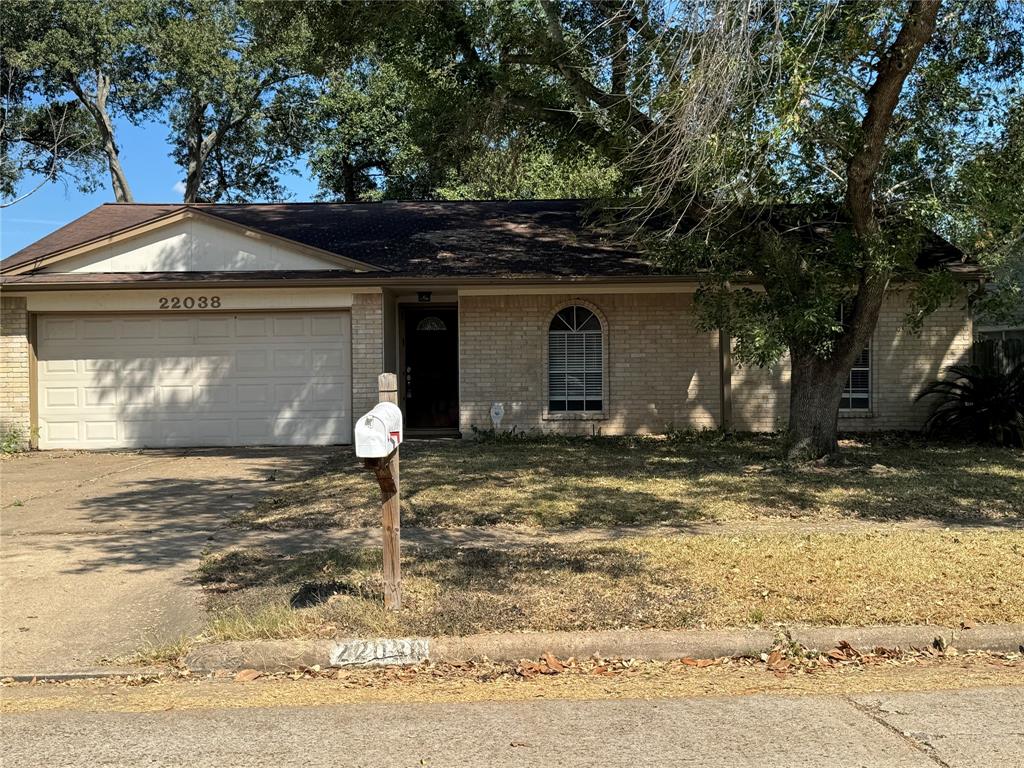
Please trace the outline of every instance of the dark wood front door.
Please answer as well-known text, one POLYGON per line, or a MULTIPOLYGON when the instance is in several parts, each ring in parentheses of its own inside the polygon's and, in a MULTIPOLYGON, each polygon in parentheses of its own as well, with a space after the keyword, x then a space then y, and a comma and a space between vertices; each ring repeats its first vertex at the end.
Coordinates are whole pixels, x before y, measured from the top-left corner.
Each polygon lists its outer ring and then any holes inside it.
POLYGON ((448 307, 409 307, 403 309, 403 331, 405 410, 406 425, 413 429, 454 429, 458 427, 458 356, 457 309, 448 307))

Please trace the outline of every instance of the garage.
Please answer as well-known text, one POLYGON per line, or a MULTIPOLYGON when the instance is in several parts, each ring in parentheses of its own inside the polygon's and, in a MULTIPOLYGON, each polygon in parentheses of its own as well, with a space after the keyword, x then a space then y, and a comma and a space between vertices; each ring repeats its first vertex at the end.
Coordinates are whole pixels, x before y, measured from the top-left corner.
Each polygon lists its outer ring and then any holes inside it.
POLYGON ((39 314, 36 319, 36 401, 39 448, 91 449, 200 446, 307 445, 351 443, 351 321, 349 312, 289 312, 189 313, 169 311, 157 314, 39 314))

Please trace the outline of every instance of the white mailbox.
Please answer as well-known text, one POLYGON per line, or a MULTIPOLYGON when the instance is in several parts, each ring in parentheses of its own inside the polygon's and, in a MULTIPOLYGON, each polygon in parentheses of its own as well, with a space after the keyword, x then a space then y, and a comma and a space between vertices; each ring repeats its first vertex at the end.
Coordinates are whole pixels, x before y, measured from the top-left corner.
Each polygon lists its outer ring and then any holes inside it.
POLYGON ((403 427, 401 410, 395 403, 381 402, 357 421, 354 436, 356 455, 362 458, 383 458, 389 456, 402 442, 403 427))

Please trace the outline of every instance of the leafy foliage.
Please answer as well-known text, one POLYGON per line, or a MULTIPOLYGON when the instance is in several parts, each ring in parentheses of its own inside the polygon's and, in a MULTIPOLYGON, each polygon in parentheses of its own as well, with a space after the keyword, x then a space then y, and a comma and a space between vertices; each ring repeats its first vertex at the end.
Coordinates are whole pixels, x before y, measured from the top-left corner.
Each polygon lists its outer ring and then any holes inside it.
POLYGON ((308 29, 300 17, 283 26, 274 15, 267 17, 265 4, 240 0, 174 0, 163 4, 154 26, 152 48, 169 112, 174 159, 185 169, 186 201, 241 201, 255 198, 280 199, 285 195, 281 177, 301 150, 307 119, 308 79, 301 65, 310 45, 308 29))
POLYGON ((946 379, 932 382, 923 389, 917 399, 937 398, 925 426, 926 432, 932 434, 943 433, 969 437, 980 442, 990 442, 999 445, 1024 447, 1024 362, 1006 372, 976 365, 956 365, 949 368, 946 379))
POLYGON ((131 190, 120 168, 119 151, 113 127, 114 118, 122 117, 136 123, 152 115, 160 106, 152 75, 152 56, 145 44, 150 4, 147 0, 101 0, 85 3, 68 0, 12 0, 0 6, 4 43, 3 51, 6 148, 17 148, 5 157, 21 159, 8 163, 4 173, 9 197, 13 186, 27 176, 69 177, 79 189, 92 190, 98 183, 101 156, 106 162, 118 200, 131 200, 131 190))

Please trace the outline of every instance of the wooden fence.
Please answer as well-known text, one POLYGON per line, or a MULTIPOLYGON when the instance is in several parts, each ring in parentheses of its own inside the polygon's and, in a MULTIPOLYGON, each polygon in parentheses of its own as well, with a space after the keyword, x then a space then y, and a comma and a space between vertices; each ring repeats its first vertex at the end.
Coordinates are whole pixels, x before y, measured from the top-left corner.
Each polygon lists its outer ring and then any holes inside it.
POLYGON ((990 338, 976 341, 973 347, 973 362, 986 367, 993 367, 1007 372, 1016 365, 1024 363, 1024 338, 990 338))

